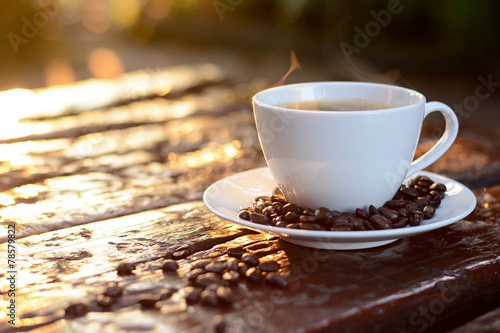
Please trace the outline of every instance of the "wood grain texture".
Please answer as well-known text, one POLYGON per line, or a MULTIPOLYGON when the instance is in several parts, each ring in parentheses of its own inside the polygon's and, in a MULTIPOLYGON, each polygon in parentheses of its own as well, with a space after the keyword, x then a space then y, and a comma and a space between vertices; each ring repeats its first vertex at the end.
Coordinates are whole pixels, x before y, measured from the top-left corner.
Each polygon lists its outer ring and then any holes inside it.
MULTIPOLYGON (((464 128, 451 150, 427 170, 452 177, 473 189, 479 203, 472 214, 451 226, 377 248, 352 251, 328 251, 298 247, 272 236, 237 226, 212 214, 201 202, 203 191, 214 181, 238 172, 265 165, 255 129, 250 100, 255 92, 266 87, 266 82, 233 83, 220 68, 205 65, 168 69, 151 73, 133 73, 120 79, 109 98, 87 104, 82 101, 43 105, 18 122, 25 130, 0 142, 0 206, 1 226, 15 223, 19 273, 16 298, 19 321, 14 331, 73 332, 214 332, 214 318, 221 314, 228 332, 441 332, 451 330, 461 332, 495 328, 500 295, 500 133, 485 133, 475 128, 464 128), (242 280, 233 289, 237 299, 232 306, 215 307, 185 304, 184 294, 190 267, 203 259, 227 259, 226 249, 241 246, 263 260, 276 260, 291 284, 284 289, 242 280), (125 291, 108 310, 98 306, 95 299, 113 282, 120 282, 125 291), (176 248, 188 243, 193 253, 178 261, 177 273, 163 273, 160 267, 176 248), (158 294, 168 287, 177 290, 172 296, 161 301, 157 309, 144 311, 138 303, 140 296, 158 294), (89 312, 73 319, 65 315, 65 308, 76 302, 86 303, 89 312), (119 276, 115 268, 123 262, 137 265, 132 276, 119 276), (130 93, 130 83, 138 78, 140 82, 152 77, 140 92, 130 93)), ((80 96, 83 92, 110 86, 108 82, 93 80, 57 91, 53 88, 34 92, 41 97, 68 91, 80 96)), ((0 275, 3 302, 8 302, 7 272, 0 275)), ((2 310, 0 331, 13 332, 2 310)), ((419 154, 428 149, 431 140, 424 136, 419 147, 419 154)), ((7 236, 2 233, 0 240, 5 243, 7 236)))

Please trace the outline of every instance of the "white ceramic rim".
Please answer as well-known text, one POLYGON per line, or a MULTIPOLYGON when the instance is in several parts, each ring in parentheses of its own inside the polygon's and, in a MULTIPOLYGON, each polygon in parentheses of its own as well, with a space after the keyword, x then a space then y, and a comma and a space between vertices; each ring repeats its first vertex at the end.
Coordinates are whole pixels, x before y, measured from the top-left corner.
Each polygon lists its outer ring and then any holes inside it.
POLYGON ((407 88, 394 85, 369 82, 343 81, 318 81, 316 82, 310 82, 290 84, 269 88, 261 91, 254 95, 252 99, 253 103, 258 105, 261 107, 265 107, 277 111, 293 113, 301 113, 305 111, 309 113, 320 115, 333 114, 354 114, 365 113, 368 111, 372 114, 376 114, 385 113, 389 110, 394 111, 402 110, 420 104, 426 104, 426 97, 421 93, 412 89, 407 88), (330 111, 318 110, 308 110, 293 108, 281 107, 264 102, 260 100, 263 96, 280 90, 314 86, 315 85, 331 85, 354 86, 361 86, 385 88, 403 92, 420 99, 416 102, 411 104, 400 106, 391 106, 390 108, 371 110, 330 111))

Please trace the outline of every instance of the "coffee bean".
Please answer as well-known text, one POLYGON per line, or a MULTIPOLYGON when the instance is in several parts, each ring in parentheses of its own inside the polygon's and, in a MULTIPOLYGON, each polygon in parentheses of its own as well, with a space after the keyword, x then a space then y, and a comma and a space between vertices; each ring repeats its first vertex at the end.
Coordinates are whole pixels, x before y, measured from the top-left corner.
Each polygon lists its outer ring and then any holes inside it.
POLYGON ((397 212, 400 217, 408 217, 409 215, 409 213, 407 209, 405 208, 399 208, 397 212))
POLYGON ((245 276, 246 274, 246 273, 251 266, 243 262, 241 262, 237 265, 239 266, 238 271, 241 276, 245 276))
POLYGON ((392 222, 396 222, 399 218, 397 211, 395 211, 385 207, 381 207, 378 209, 381 215, 388 219, 392 222))
POLYGON ((201 292, 200 296, 200 300, 203 305, 214 306, 214 307, 219 305, 219 301, 217 297, 217 294, 213 291, 207 290, 205 290, 201 292))
POLYGON ((238 265, 240 261, 236 258, 230 258, 226 261, 225 265, 228 270, 237 271, 238 269, 238 265))
POLYGON ((416 226, 420 225, 423 219, 423 213, 421 212, 417 213, 412 213, 409 217, 408 224, 411 226, 416 226))
POLYGON ((407 201, 399 199, 401 200, 390 200, 383 205, 390 209, 395 210, 397 210, 404 207, 407 201))
POLYGON ((259 259, 255 256, 251 254, 247 253, 241 256, 241 261, 247 264, 251 267, 253 267, 259 265, 259 259))
POLYGON ((262 214, 254 213, 250 213, 249 215, 252 222, 265 225, 270 223, 269 222, 271 221, 270 217, 266 216, 262 214))
POLYGON ((198 302, 200 298, 201 290, 191 287, 187 287, 183 289, 183 291, 185 296, 185 300, 188 305, 196 304, 198 302))
POLYGON ((401 228, 405 227, 408 223, 408 218, 404 217, 401 217, 397 222, 393 223, 392 227, 396 229, 397 228, 401 228))
POLYGON ((210 285, 213 284, 221 284, 222 282, 221 278, 219 275, 210 272, 210 273, 201 274, 196 278, 195 283, 199 286, 203 288, 205 288, 210 285))
POLYGON ((228 305, 233 303, 234 301, 234 295, 230 288, 225 286, 221 286, 217 288, 216 292, 216 296, 220 302, 220 303, 228 305))
POLYGON ((138 301, 142 309, 153 309, 157 308, 158 298, 152 295, 143 295, 138 301))
POLYGON ((267 201, 271 201, 272 199, 271 197, 267 196, 259 196, 254 199, 255 202, 262 201, 262 202, 267 201))
POLYGON ((407 204, 406 207, 407 210, 410 214, 421 213, 421 208, 417 205, 413 203, 409 203, 411 204, 407 204))
POLYGON ((74 303, 65 308, 65 316, 70 318, 74 318, 84 316, 89 310, 89 308, 87 304, 81 302, 75 303, 74 303))
POLYGON ((360 218, 368 220, 370 219, 370 215, 366 212, 363 210, 359 208, 358 207, 355 211, 355 215, 360 218))
POLYGON ((442 183, 433 183, 429 188, 430 192, 431 191, 445 192, 447 190, 446 185, 445 185, 442 183))
POLYGON ((236 283, 240 277, 240 275, 238 272, 238 271, 231 270, 226 272, 222 275, 222 279, 227 282, 230 283, 236 283))
POLYGON ((134 275, 133 270, 135 270, 135 265, 130 263, 120 263, 117 268, 117 274, 120 276, 134 275))
POLYGON ((359 218, 355 218, 353 222, 351 222, 353 231, 354 230, 363 231, 363 230, 367 230, 363 221, 367 221, 366 220, 359 218))
POLYGON ((336 223, 338 224, 334 224, 330 229, 332 231, 351 231, 353 230, 353 226, 349 223, 336 223))
POLYGON ((114 298, 118 297, 122 295, 124 288, 117 284, 112 284, 107 287, 107 289, 102 293, 105 295, 114 298))
POLYGON ((288 223, 286 226, 286 228, 294 229, 298 229, 300 228, 299 223, 288 223))
POLYGON ((295 211, 296 206, 291 203, 288 203, 284 205, 282 209, 282 214, 285 215, 289 212, 291 212, 295 211))
POLYGON ((279 221, 281 222, 276 223, 276 227, 285 228, 289 225, 289 223, 285 221, 279 221))
POLYGON ((443 192, 438 191, 434 190, 430 192, 430 195, 434 198, 439 198, 440 200, 444 199, 445 195, 445 193, 443 192))
POLYGON ((418 199, 413 202, 420 207, 424 207, 430 204, 430 198, 426 197, 419 197, 418 199))
POLYGON ((306 223, 314 223, 318 221, 318 219, 313 215, 314 216, 306 215, 300 215, 299 218, 299 222, 306 223))
POLYGON ((375 227, 374 228, 379 230, 384 229, 388 229, 392 228, 392 222, 388 219, 385 217, 381 215, 372 215, 370 219, 371 224, 375 227))
POLYGON ((430 205, 437 209, 440 205, 441 203, 441 199, 438 197, 434 198, 431 202, 430 205))
POLYGON ((417 183, 418 186, 429 188, 433 183, 433 181, 429 179, 420 179, 417 183))
POLYGON ((349 222, 348 218, 344 216, 339 216, 334 218, 333 219, 333 225, 348 224, 349 222))
POLYGON ((426 195, 429 194, 429 188, 420 186, 421 185, 417 185, 413 188, 417 190, 420 196, 426 195))
POLYGON ((370 205, 368 209, 368 212, 370 216, 376 215, 380 214, 379 213, 376 207, 372 205, 370 205))
POLYGON ((310 216, 314 216, 315 214, 315 210, 308 208, 309 209, 305 209, 302 211, 302 215, 310 216))
POLYGON ((306 223, 302 222, 298 224, 298 228, 300 229, 309 230, 320 230, 324 229, 318 224, 312 223, 306 223))
POLYGON ((277 215, 282 215, 283 208, 283 204, 279 202, 273 202, 272 207, 274 211, 277 215))
POLYGON ((192 247, 188 244, 184 244, 175 249, 171 256, 172 256, 172 259, 177 260, 183 259, 187 257, 192 254, 192 247))
POLYGON ((165 272, 176 272, 179 267, 178 263, 175 261, 171 259, 166 259, 163 264, 162 266, 162 270, 165 272))
POLYGON ((273 213, 273 211, 267 207, 263 209, 262 214, 263 215, 270 218, 273 213))
POLYGON ((96 301, 97 305, 101 307, 101 308, 108 309, 113 305, 114 301, 115 300, 111 297, 103 294, 99 294, 96 298, 96 301))
POLYGON ((226 263, 221 261, 213 261, 205 267, 205 271, 219 274, 223 272, 226 268, 226 263))
POLYGON ((299 214, 294 211, 290 211, 285 214, 285 221, 291 223, 298 222, 299 220, 299 214))
POLYGON ((160 301, 163 300, 169 299, 172 295, 178 291, 178 289, 174 288, 168 288, 160 290, 159 295, 160 295, 159 298, 160 301))
POLYGON ((361 220, 363 224, 363 225, 366 230, 375 230, 374 226, 371 224, 370 220, 361 219, 363 220, 361 220))
POLYGON ((226 250, 226 254, 231 257, 238 258, 240 258, 245 252, 246 254, 246 249, 245 249, 242 247, 235 247, 233 248, 228 248, 230 249, 226 250))
POLYGON ((196 281, 197 277, 201 275, 206 273, 206 270, 201 268, 199 268, 197 269, 192 270, 188 273, 188 277, 187 275, 188 280, 192 282, 196 281))
POLYGON ((414 188, 405 188, 401 190, 402 195, 408 199, 411 200, 413 200, 417 198, 419 194, 419 191, 414 188))
POLYGON ((260 280, 261 276, 261 272, 259 268, 257 267, 252 267, 248 269, 245 275, 251 282, 257 282, 260 280))
POLYGON ((274 202, 280 203, 282 206, 287 204, 288 202, 285 197, 281 194, 274 194, 271 196, 271 200, 274 204, 274 202))
POLYGON ((250 212, 246 210, 241 210, 238 215, 239 218, 246 220, 250 220, 250 212))
POLYGON ((273 272, 279 270, 280 267, 278 263, 274 261, 267 261, 259 264, 259 267, 261 271, 266 272, 273 272))
POLYGON ((334 217, 333 214, 331 210, 325 207, 320 207, 315 211, 315 215, 317 219, 324 222, 328 222, 334 217))
POLYGON ((225 333, 226 331, 226 324, 225 322, 220 315, 216 315, 214 318, 214 332, 217 333, 225 333))
POLYGON ((434 216, 435 212, 435 208, 433 206, 427 205, 429 206, 425 206, 423 210, 423 218, 426 219, 430 219, 434 216))
POLYGON ((276 272, 271 272, 266 275, 265 282, 278 287, 285 288, 288 286, 288 281, 285 277, 280 274, 276 272))

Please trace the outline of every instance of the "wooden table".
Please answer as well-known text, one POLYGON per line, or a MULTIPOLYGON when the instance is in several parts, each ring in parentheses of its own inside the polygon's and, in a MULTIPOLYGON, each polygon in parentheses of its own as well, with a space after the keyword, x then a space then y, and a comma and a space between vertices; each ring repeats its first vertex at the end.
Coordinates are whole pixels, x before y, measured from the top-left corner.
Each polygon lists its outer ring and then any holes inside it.
MULTIPOLYGON (((201 200, 204 190, 215 181, 231 174, 265 165, 256 134, 249 97, 271 84, 264 81, 234 82, 217 66, 203 64, 130 73, 117 80, 90 80, 71 85, 31 91, 21 90, 2 93, 1 106, 3 119, 0 125, 0 214, 5 231, 2 235, 2 292, 1 331, 84 332, 205 332, 218 331, 245 332, 500 332, 500 131, 463 126, 453 147, 427 170, 448 176, 470 187, 478 198, 477 207, 470 216, 448 227, 372 249, 347 251, 316 250, 293 245, 274 237, 237 226, 210 213, 201 200), (291 282, 287 289, 243 281, 233 287, 236 300, 231 306, 187 305, 184 294, 190 267, 203 259, 221 260, 227 258, 226 249, 239 246, 263 260, 276 260, 291 282), (163 273, 161 266, 175 249, 187 243, 192 252, 177 261, 179 267, 176 273, 163 273), (109 309, 99 306, 95 299, 115 281, 124 289, 109 309), (151 310, 137 303, 145 295, 157 296, 170 290, 151 310), (119 263, 135 264, 134 274, 121 276, 116 273, 119 263), (16 254, 12 268, 7 261, 9 238, 16 254), (15 325, 9 324, 10 304, 15 306, 15 325), (68 310, 79 304, 79 311, 68 310)), ((427 149, 429 132, 425 127, 419 151, 427 149)))

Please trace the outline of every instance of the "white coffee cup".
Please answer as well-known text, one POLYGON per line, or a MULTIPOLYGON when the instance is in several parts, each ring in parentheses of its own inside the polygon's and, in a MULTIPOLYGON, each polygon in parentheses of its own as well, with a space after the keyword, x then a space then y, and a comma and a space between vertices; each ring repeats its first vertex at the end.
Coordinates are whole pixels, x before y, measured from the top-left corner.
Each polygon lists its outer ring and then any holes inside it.
POLYGON ((253 98, 254 114, 260 142, 270 171, 287 200, 306 208, 326 207, 342 211, 353 211, 357 208, 366 209, 369 205, 380 206, 392 198, 404 180, 434 162, 447 151, 457 136, 459 126, 457 118, 452 109, 440 102, 426 102, 425 96, 411 89, 384 84, 353 82, 312 82, 275 87, 257 93, 253 98), (301 110, 276 106, 285 103, 331 99, 343 99, 348 98, 364 99, 388 104, 390 108, 365 111, 321 111, 301 110), (433 111, 443 113, 446 125, 443 135, 429 151, 418 159, 413 161, 424 118, 433 111))

